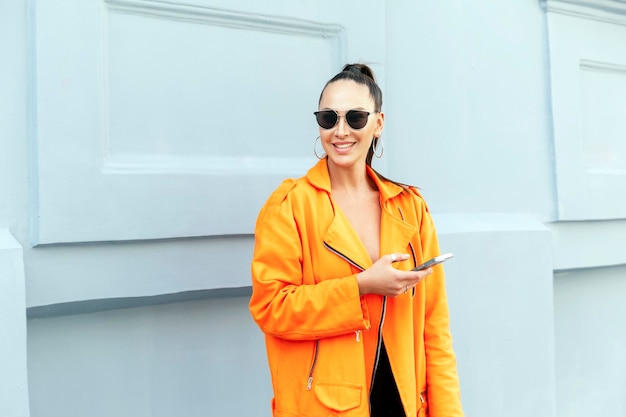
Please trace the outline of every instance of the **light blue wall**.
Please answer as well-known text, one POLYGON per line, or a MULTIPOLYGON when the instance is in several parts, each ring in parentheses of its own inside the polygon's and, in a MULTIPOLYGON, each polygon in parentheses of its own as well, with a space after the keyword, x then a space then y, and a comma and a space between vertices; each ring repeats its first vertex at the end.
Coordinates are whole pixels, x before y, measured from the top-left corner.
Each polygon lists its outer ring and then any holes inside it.
POLYGON ((592 402, 597 415, 626 416, 626 403, 624 399, 624 388, 626 384, 626 359, 624 355, 625 343, 623 325, 626 314, 626 305, 623 298, 626 293, 626 266, 617 266, 597 269, 560 272, 555 275, 555 329, 557 389, 556 394, 557 404, 560 415, 569 416, 583 416, 581 409, 585 407, 592 402))
POLYGON ((27 120, 28 98, 28 71, 27 56, 28 58, 25 2, 1 2, 0 7, 0 56, 2 68, 0 72, 0 137, 2 148, 0 155, 0 212, 0 227, 7 227, 22 242, 27 242, 29 219, 28 153, 29 145, 27 138, 28 124, 27 120))
POLYGON ((270 407, 271 389, 263 345, 263 336, 247 312, 248 297, 227 297, 75 315, 34 319, 29 322, 29 362, 32 403, 31 412, 32 416, 97 417, 124 416, 144 417, 195 416, 267 416, 270 407))
POLYGON ((451 326, 457 358, 465 413, 469 416, 555 416, 554 338, 553 317, 552 259, 548 230, 531 216, 510 214, 473 214, 435 214, 442 250, 457 254, 445 266, 451 317, 451 326))
MULTIPOLYGON (((619 301, 626 288, 625 149, 610 134, 626 132, 626 119, 614 118, 612 108, 626 108, 626 7, 616 0, 606 0, 600 9, 574 1, 500 2, 495 0, 414 3, 415 2, 371 0, 360 10, 333 2, 196 1, 189 6, 154 11, 159 17, 144 27, 183 41, 191 32, 217 40, 234 33, 226 24, 249 22, 268 44, 281 44, 280 57, 255 67, 261 89, 250 97, 252 107, 262 112, 271 97, 284 129, 259 129, 244 147, 254 151, 237 161, 222 148, 214 160, 203 146, 217 138, 238 139, 225 125, 194 124, 200 134, 181 143, 146 130, 146 136, 130 136, 128 143, 145 153, 128 158, 118 129, 112 131, 109 160, 99 154, 104 127, 110 120, 130 132, 134 115, 142 126, 169 128, 167 115, 183 126, 185 112, 158 113, 159 94, 151 95, 153 108, 133 113, 132 108, 116 105, 113 112, 99 106, 118 102, 127 92, 129 100, 143 97, 132 88, 120 88, 121 79, 145 80, 146 91, 159 93, 193 112, 191 120, 231 117, 220 108, 203 109, 215 101, 207 94, 215 85, 215 59, 228 63, 229 55, 216 48, 210 59, 193 61, 207 75, 190 84, 198 88, 192 95, 178 94, 189 80, 174 80, 162 90, 150 84, 152 78, 125 72, 123 54, 133 50, 114 35, 131 37, 154 52, 168 46, 132 31, 145 17, 134 2, 0 2, 0 230, 6 244, 0 247, 0 281, 16 289, 15 296, 0 294, 0 300, 16 315, 0 331, 16 343, 0 347, 18 377, 7 382, 15 394, 0 401, 0 416, 270 415, 271 390, 261 332, 252 323, 247 308, 252 215, 282 176, 301 174, 313 160, 312 145, 316 134, 311 118, 322 83, 346 60, 372 63, 385 92, 385 155, 376 166, 390 176, 420 186, 434 214, 443 248, 456 254, 446 265, 454 337, 467 416, 586 416, 590 406, 602 415, 623 416, 626 367, 619 353, 626 347, 626 333, 619 331, 626 312, 619 301), (95 72, 109 68, 110 96, 95 72), (265 143, 278 145, 275 159, 263 159, 265 143), (83 19, 55 26, 56 20, 78 12, 83 19), (264 94, 277 87, 262 80, 281 80, 281 96, 264 94), (288 58, 306 64, 297 71, 282 64, 288 58), (218 203, 227 207, 226 220, 212 209, 218 203), (171 160, 160 158, 163 149, 173 149, 171 160), (112 50, 98 49, 105 38, 112 50), (107 37, 93 28, 103 23, 107 37), (29 313, 27 330, 20 310, 29 313), (28 350, 23 349, 23 335, 28 334, 28 350), (24 362, 28 359, 28 393, 24 362), (197 153, 185 155, 184 145, 197 153)), ((150 77, 173 71, 177 63, 157 54, 140 55, 164 66, 150 77)), ((234 67, 218 85, 230 92, 243 74, 234 67)), ((233 49, 245 51, 245 36, 232 35, 233 49)), ((192 54, 199 43, 189 43, 176 54, 192 54)), ((254 45, 267 54, 264 42, 254 45)))
POLYGON ((494 0, 465 1, 457 0, 440 3, 389 2, 387 17, 387 126, 385 132, 389 174, 421 187, 432 209, 437 212, 458 212, 527 213, 542 221, 555 220, 552 154, 550 132, 549 88, 545 15, 537 2, 505 2, 494 0))
POLYGON ((27 108, 27 58, 25 18, 27 9, 22 2, 0 2, 0 417, 29 417, 29 399, 27 377, 26 332, 26 284, 22 243, 28 231, 28 167, 26 160, 28 146, 26 114, 27 108), (14 238, 19 235, 19 241, 14 238))
POLYGON ((390 175, 420 187, 436 216, 442 238, 443 250, 461 255, 446 265, 451 305, 453 335, 458 356, 463 400, 467 415, 496 416, 556 416, 555 392, 552 281, 552 259, 550 233, 540 222, 555 220, 553 172, 548 99, 548 71, 545 16, 537 2, 502 2, 485 0, 476 2, 418 3, 405 2, 390 4, 386 18, 388 27, 387 54, 387 108, 386 149, 390 150, 387 166, 390 175))
POLYGON ((0 416, 15 417, 29 417, 27 371, 26 338, 26 312, 22 248, 7 230, 0 228, 0 370, 0 416))

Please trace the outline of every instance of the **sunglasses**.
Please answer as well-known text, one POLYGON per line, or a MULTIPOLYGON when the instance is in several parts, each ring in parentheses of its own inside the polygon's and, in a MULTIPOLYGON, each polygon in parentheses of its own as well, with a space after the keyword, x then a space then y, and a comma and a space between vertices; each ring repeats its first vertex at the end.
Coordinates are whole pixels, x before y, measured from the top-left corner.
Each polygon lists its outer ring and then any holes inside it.
MULTIPOLYGON (((367 123, 370 112, 359 110, 348 110, 344 116, 347 123, 352 129, 362 129, 367 123)), ((340 115, 334 110, 325 110, 314 112, 318 125, 324 129, 331 129, 338 123, 340 115)))

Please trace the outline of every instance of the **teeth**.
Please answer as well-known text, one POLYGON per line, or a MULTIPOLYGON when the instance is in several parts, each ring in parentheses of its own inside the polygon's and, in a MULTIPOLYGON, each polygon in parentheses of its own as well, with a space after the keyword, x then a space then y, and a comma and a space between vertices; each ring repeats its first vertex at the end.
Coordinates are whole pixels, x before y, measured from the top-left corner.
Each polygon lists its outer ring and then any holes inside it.
POLYGON ((340 149, 345 149, 353 145, 351 144, 340 144, 342 145, 337 144, 335 145, 334 146, 340 149))

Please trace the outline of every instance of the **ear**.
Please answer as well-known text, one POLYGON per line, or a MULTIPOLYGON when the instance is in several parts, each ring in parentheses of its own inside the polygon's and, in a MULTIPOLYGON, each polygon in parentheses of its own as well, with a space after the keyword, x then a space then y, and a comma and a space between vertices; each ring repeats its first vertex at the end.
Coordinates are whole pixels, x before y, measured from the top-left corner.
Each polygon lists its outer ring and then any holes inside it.
POLYGON ((377 137, 381 135, 384 127, 384 113, 380 111, 377 115, 376 127, 375 132, 374 132, 377 137))

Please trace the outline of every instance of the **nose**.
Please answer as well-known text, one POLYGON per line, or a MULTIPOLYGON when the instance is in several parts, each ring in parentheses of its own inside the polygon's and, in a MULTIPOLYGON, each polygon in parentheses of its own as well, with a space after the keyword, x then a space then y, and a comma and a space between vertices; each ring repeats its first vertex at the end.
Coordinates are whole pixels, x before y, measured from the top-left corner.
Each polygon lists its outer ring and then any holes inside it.
POLYGON ((335 131, 335 135, 339 137, 343 137, 347 135, 348 133, 348 128, 346 119, 345 115, 343 116, 339 116, 338 119, 337 125, 335 131))

